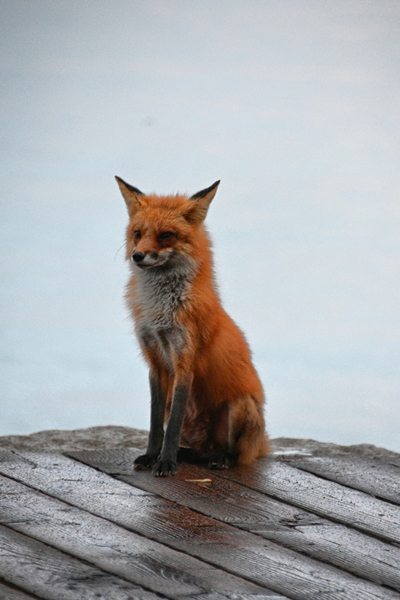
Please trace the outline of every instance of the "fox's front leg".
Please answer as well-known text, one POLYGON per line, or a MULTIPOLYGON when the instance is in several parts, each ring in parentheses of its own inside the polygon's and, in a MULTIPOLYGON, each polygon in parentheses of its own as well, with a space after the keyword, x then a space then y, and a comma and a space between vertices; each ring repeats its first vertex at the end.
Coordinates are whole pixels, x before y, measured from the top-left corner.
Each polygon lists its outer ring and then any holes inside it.
POLYGON ((145 454, 138 457, 134 462, 134 468, 137 470, 143 470, 152 469, 157 461, 162 447, 164 435, 164 417, 167 391, 163 385, 163 381, 160 373, 152 369, 149 376, 151 396, 151 416, 149 440, 147 450, 145 454))
POLYGON ((180 434, 184 416, 190 393, 193 376, 192 375, 183 377, 178 375, 174 388, 172 406, 168 423, 160 456, 154 467, 153 472, 154 476, 167 476, 176 474, 177 466, 177 455, 179 447, 180 434))

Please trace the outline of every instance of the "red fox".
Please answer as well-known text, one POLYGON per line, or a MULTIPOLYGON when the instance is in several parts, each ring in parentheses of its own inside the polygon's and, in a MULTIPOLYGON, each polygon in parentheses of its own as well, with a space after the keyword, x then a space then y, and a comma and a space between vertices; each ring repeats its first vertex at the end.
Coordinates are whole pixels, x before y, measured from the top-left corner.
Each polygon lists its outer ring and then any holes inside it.
POLYGON ((266 435, 263 414, 264 397, 261 383, 251 360, 250 352, 243 334, 221 306, 214 278, 210 241, 203 223, 210 204, 216 193, 220 181, 190 197, 183 195, 166 196, 146 195, 116 176, 120 190, 127 206, 130 219, 126 239, 126 258, 131 262, 131 277, 127 287, 126 299, 135 323, 135 330, 143 353, 150 367, 151 421, 147 452, 135 460, 134 468, 138 470, 151 469, 156 477, 176 474, 179 445, 191 449, 207 460, 209 468, 224 469, 236 463, 247 464, 269 452, 269 441, 266 435))

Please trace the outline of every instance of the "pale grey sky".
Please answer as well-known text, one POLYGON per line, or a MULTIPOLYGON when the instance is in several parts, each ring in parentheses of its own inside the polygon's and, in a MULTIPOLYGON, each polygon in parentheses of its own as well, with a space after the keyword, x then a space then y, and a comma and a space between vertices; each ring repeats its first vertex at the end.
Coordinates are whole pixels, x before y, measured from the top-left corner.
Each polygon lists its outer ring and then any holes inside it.
POLYGON ((91 0, 0 0, 2 172, 0 259, 1 267, 1 362, 3 389, 0 434, 25 433, 47 428, 71 428, 102 424, 119 424, 148 428, 147 369, 141 360, 121 298, 127 273, 122 249, 127 214, 113 177, 115 173, 144 191, 193 193, 221 178, 222 182, 208 216, 223 304, 246 333, 268 397, 267 420, 271 434, 345 443, 372 443, 400 450, 399 420, 400 380, 400 202, 400 4, 395 0, 131 1, 91 0))

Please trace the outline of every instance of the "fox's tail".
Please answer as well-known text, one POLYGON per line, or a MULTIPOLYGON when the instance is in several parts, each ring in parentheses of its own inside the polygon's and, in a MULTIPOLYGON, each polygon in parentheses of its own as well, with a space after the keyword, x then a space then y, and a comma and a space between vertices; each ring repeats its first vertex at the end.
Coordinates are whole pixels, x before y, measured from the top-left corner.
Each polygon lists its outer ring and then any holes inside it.
POLYGON ((263 457, 270 453, 271 449, 270 442, 265 432, 265 426, 262 409, 262 402, 252 396, 245 399, 242 408, 244 413, 244 417, 241 423, 242 430, 237 439, 235 447, 235 452, 237 455, 237 464, 250 464, 254 459, 263 457))

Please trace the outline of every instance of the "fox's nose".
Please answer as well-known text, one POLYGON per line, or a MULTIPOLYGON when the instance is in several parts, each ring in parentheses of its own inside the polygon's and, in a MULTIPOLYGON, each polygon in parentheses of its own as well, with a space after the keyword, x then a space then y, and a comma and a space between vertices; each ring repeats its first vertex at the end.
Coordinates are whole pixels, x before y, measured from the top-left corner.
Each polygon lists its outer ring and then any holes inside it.
POLYGON ((142 261, 143 261, 145 255, 143 253, 139 252, 134 252, 132 256, 133 261, 137 263, 139 263, 142 261))

